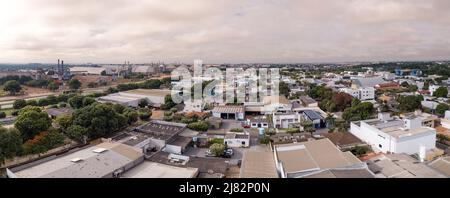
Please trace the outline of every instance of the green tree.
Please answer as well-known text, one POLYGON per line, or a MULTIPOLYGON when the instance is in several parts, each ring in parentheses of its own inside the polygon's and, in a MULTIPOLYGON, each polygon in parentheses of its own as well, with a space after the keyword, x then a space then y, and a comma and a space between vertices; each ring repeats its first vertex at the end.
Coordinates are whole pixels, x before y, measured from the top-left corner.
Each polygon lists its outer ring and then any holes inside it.
POLYGON ((64 132, 72 125, 73 119, 71 115, 66 115, 68 116, 63 116, 56 118, 55 122, 59 125, 62 131, 64 132))
POLYGON ((4 85, 4 91, 7 91, 11 94, 9 95, 14 95, 22 90, 22 88, 19 82, 15 80, 9 80, 11 81, 7 81, 4 85))
POLYGON ((138 106, 142 108, 147 107, 149 104, 147 100, 146 99, 143 99, 139 100, 138 106))
POLYGON ((76 96, 71 97, 68 101, 69 104, 72 108, 77 109, 82 108, 83 106, 83 101, 84 97, 80 95, 76 95, 76 96))
POLYGON ((284 83, 286 82, 281 81, 279 84, 279 92, 280 94, 286 96, 284 97, 288 97, 289 96, 291 91, 288 85, 289 84, 284 83))
POLYGON ((129 124, 131 124, 137 121, 139 116, 138 112, 130 108, 126 108, 124 111, 123 115, 127 118, 128 125, 129 124))
POLYGON ((226 148, 227 147, 223 144, 221 144, 215 143, 211 145, 209 149, 211 153, 215 156, 221 156, 224 152, 226 148))
POLYGON ((58 89, 59 89, 59 85, 53 81, 51 81, 47 86, 47 87, 49 90, 54 91, 58 89))
POLYGON ((3 118, 5 118, 6 117, 6 113, 4 112, 0 112, 0 119, 3 118))
POLYGON ((421 102, 423 99, 419 96, 398 96, 397 99, 398 104, 399 102, 398 108, 403 111, 407 111, 409 112, 414 111, 420 108, 421 106, 421 102))
POLYGON ((162 109, 167 110, 171 109, 172 108, 177 104, 173 102, 171 95, 166 95, 165 98, 165 102, 161 107, 162 109))
POLYGON ((76 79, 71 79, 73 80, 70 80, 68 84, 70 89, 76 90, 80 88, 81 87, 81 83, 80 81, 76 79))
POLYGON ((439 103, 436 108, 436 113, 440 116, 446 115, 445 114, 445 113, 448 109, 449 111, 449 105, 443 103, 439 103))
POLYGON ((84 106, 87 106, 92 104, 97 101, 93 98, 91 97, 84 97, 82 103, 84 108, 84 106))
POLYGON ((24 140, 28 140, 32 138, 37 134, 40 132, 45 131, 50 128, 52 121, 47 113, 33 109, 29 109, 21 110, 17 119, 15 122, 15 128, 17 128, 21 133, 22 137, 24 140))
POLYGON ((139 109, 138 114, 139 112, 139 118, 142 120, 149 120, 152 115, 152 114, 151 110, 150 110, 146 108, 142 109, 139 109))
POLYGON ((15 100, 13 104, 13 108, 16 109, 20 109, 26 106, 27 106, 27 102, 23 99, 17 99, 19 100, 15 100))
POLYGON ((22 139, 20 133, 17 129, 8 129, 1 127, 0 128, 0 165, 3 164, 5 159, 11 158, 21 153, 22 147, 21 148, 22 143, 22 139))
POLYGON ((438 97, 442 97, 447 98, 448 94, 448 90, 447 87, 439 87, 433 94, 433 96, 438 97))
POLYGON ((85 128, 81 126, 77 125, 73 125, 68 128, 66 133, 69 138, 80 143, 84 143, 87 138, 88 132, 89 131, 85 128))
POLYGON ((199 121, 197 122, 191 123, 186 126, 190 129, 197 131, 207 131, 209 128, 209 124, 207 122, 203 121, 199 121))
POLYGON ((400 86, 405 87, 403 88, 408 88, 409 86, 408 82, 405 81, 401 83, 400 86))

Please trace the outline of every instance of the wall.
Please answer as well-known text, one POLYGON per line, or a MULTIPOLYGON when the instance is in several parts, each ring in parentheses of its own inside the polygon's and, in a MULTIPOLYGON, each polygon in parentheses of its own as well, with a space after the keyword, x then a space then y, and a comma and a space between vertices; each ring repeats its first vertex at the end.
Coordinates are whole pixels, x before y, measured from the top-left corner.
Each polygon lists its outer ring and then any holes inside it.
POLYGON ((425 134, 421 134, 420 136, 416 136, 407 138, 403 138, 399 140, 396 141, 396 144, 394 152, 397 153, 403 153, 412 154, 419 153, 419 150, 421 146, 425 146, 425 147, 427 151, 431 149, 435 148, 436 142, 436 132, 431 129, 430 128, 430 132, 425 134))

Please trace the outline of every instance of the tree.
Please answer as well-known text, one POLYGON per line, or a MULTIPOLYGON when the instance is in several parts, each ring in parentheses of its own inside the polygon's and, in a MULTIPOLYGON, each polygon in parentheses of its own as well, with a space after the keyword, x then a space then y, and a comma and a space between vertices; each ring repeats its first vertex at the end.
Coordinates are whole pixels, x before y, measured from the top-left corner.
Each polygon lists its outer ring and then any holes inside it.
POLYGON ((86 106, 93 104, 95 102, 96 102, 94 98, 90 97, 84 97, 82 101, 83 107, 86 106))
POLYGON ((38 106, 38 102, 35 100, 28 100, 27 102, 26 100, 26 105, 29 106, 38 106))
POLYGON ((350 108, 347 108, 343 113, 342 118, 349 122, 350 121, 365 120, 369 118, 373 115, 374 111, 373 104, 369 102, 364 102, 350 108))
POLYGON ((408 82, 405 81, 401 83, 400 86, 405 87, 403 88, 408 88, 409 86, 408 82))
POLYGON ((161 107, 162 109, 167 110, 172 108, 176 105, 173 101, 171 95, 166 95, 165 98, 165 102, 161 107))
POLYGON ((340 93, 335 93, 332 98, 332 101, 335 103, 338 110, 341 111, 345 110, 345 108, 350 107, 352 103, 353 99, 353 97, 347 93, 339 92, 340 93))
POLYGON ((66 115, 68 116, 63 116, 56 118, 55 122, 57 123, 63 132, 64 132, 72 125, 73 119, 71 115, 66 115))
POLYGON ((6 113, 4 112, 0 112, 0 119, 3 118, 5 118, 6 117, 6 113))
POLYGON ((315 132, 315 130, 313 122, 312 122, 308 120, 305 120, 300 123, 300 124, 302 127, 304 132, 308 132, 312 134, 311 135, 315 132))
POLYGON ((149 104, 147 100, 146 99, 143 99, 139 100, 138 106, 142 108, 147 107, 149 104))
POLYGON ((447 87, 439 87, 433 94, 433 96, 438 97, 440 97, 447 98, 448 94, 448 90, 447 87))
POLYGON ((284 97, 288 97, 291 91, 289 87, 285 82, 281 81, 279 84, 279 92, 280 94, 286 96, 284 97))
POLYGON ((190 129, 197 131, 207 131, 209 128, 209 124, 207 122, 203 121, 199 121, 197 122, 191 123, 186 126, 190 129))
POLYGON ((22 137, 25 141, 30 139, 40 132, 45 131, 50 128, 52 121, 47 113, 40 110, 29 108, 27 109, 23 109, 19 114, 16 121, 15 122, 15 128, 19 130, 21 133, 22 137))
POLYGON ((17 99, 19 100, 15 100, 13 104, 13 108, 16 109, 20 109, 25 107, 26 105, 27 107, 27 102, 23 99, 17 99))
POLYGON ((11 158, 17 155, 21 152, 22 148, 21 147, 22 143, 22 139, 18 130, 13 128, 12 129, 8 129, 1 127, 0 128, 0 165, 3 164, 5 159, 11 158))
POLYGON ((209 149, 210 151, 213 155, 218 157, 219 156, 223 155, 224 152, 226 148, 227 147, 223 144, 221 144, 215 143, 211 145, 209 149))
POLYGON ((352 107, 359 105, 361 102, 359 99, 355 98, 353 98, 351 104, 352 107))
POLYGON ((68 84, 69 84, 69 88, 75 90, 79 89, 81 87, 81 83, 80 81, 76 79, 71 79, 73 80, 70 80, 68 84))
POLYGON ((139 109, 139 118, 142 120, 149 120, 152 115, 152 113, 149 109, 145 108, 146 109, 139 109))
POLYGON ((128 125, 129 124, 131 124, 137 121, 139 116, 139 114, 134 110, 130 108, 126 108, 124 111, 123 115, 127 118, 128 125))
POLYGON ((7 91, 11 94, 9 95, 14 95, 22 90, 22 88, 19 82, 15 80, 10 80, 12 81, 7 81, 4 85, 4 91, 7 91))
POLYGON ((27 141, 23 144, 24 152, 27 154, 35 154, 45 152, 63 144, 65 139, 64 135, 54 129, 50 129, 49 131, 45 131, 41 132, 35 136, 31 139, 27 141))
POLYGON ((443 103, 439 103, 436 108, 436 113, 440 116, 446 115, 445 114, 445 113, 448 109, 449 111, 449 105, 443 103))
POLYGON ((49 90, 54 91, 58 89, 59 89, 59 85, 53 81, 51 81, 47 86, 47 87, 49 90))
POLYGON ((77 96, 71 97, 68 101, 69 104, 72 108, 77 109, 82 108, 83 106, 83 101, 84 97, 80 95, 75 95, 77 96))
POLYGON ((397 99, 398 104, 399 102, 398 108, 403 111, 407 111, 409 112, 414 111, 420 108, 421 106, 421 101, 423 100, 420 96, 398 96, 397 99))
POLYGON ((351 149, 352 154, 353 154, 358 157, 362 156, 368 153, 369 151, 370 153, 370 148, 366 146, 356 146, 351 149))
POLYGON ((84 143, 87 138, 88 132, 89 131, 85 128, 81 126, 77 125, 73 125, 68 128, 66 133, 69 138, 80 143, 84 143))

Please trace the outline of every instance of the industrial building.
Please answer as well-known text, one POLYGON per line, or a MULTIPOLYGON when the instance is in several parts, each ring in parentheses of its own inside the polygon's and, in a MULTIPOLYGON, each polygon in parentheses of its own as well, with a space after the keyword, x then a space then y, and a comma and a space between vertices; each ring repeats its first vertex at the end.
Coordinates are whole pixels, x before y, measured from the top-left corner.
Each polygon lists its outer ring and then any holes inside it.
POLYGON ((403 119, 404 120, 398 118, 390 117, 389 113, 380 113, 377 119, 366 120, 362 121, 352 122, 350 132, 358 138, 372 146, 375 151, 380 151, 384 153, 390 152, 391 153, 399 153, 414 154, 419 153, 421 149, 428 151, 435 148, 436 140, 436 129, 422 125, 422 119, 418 117, 411 117, 403 119))
POLYGON ((109 102, 114 103, 121 104, 125 106, 136 107, 138 107, 141 100, 147 100, 150 106, 156 107, 160 107, 161 105, 165 103, 165 98, 166 96, 171 94, 171 90, 149 89, 135 89, 137 90, 133 90, 122 92, 110 94, 106 96, 101 97, 97 99, 100 102, 109 102))

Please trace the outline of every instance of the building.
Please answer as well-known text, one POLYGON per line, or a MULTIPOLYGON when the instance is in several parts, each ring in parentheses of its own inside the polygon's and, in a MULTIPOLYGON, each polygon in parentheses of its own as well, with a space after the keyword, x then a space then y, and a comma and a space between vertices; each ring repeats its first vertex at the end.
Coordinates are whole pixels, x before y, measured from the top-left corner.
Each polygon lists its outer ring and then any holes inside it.
POLYGON ((138 89, 134 90, 129 91, 110 94, 106 96, 101 97, 97 99, 100 102, 109 102, 114 103, 121 104, 125 106, 136 107, 138 107, 141 100, 147 100, 150 106, 156 107, 160 107, 161 105, 165 103, 165 98, 166 96, 171 94, 171 90, 149 89, 138 89))
POLYGON ((106 74, 106 72, 105 68, 99 67, 72 67, 70 68, 69 69, 71 74, 75 75, 79 74, 88 75, 99 75, 106 74))
POLYGON ((348 132, 335 132, 333 133, 327 133, 322 135, 327 138, 336 145, 339 149, 344 150, 349 150, 356 146, 362 146, 367 145, 358 138, 352 134, 348 132))
POLYGON ((186 128, 186 124, 174 123, 171 122, 159 121, 154 120, 149 122, 134 129, 134 136, 132 136, 124 143, 130 145, 143 149, 144 153, 148 153, 148 151, 157 151, 162 150, 169 153, 178 154, 182 154, 191 143, 192 142, 192 138, 188 136, 183 136, 182 133, 188 133, 191 131, 186 128))
POLYGON ((342 152, 327 138, 319 140, 283 145, 275 145, 274 150, 275 161, 278 172, 282 178, 294 178, 305 177, 326 170, 338 168, 342 170, 349 169, 365 169, 367 168, 366 164, 362 162, 350 152, 342 152))
POLYGON ((441 123, 442 127, 447 128, 445 129, 450 129, 450 111, 446 111, 445 113, 445 117, 441 119, 441 123))
POLYGON ((172 166, 164 164, 153 162, 148 161, 144 161, 144 162, 130 170, 121 175, 121 178, 196 178, 198 174, 198 168, 186 167, 182 167, 172 166))
POLYGON ((372 146, 372 149, 386 153, 388 152, 393 153, 401 153, 414 154, 419 153, 420 149, 430 150, 435 148, 436 138, 436 130, 433 128, 422 126, 422 119, 415 117, 408 118, 403 120, 398 118, 391 118, 389 113, 380 113, 377 119, 366 120, 362 121, 352 122, 350 132, 358 138, 372 146))
POLYGON ((439 158, 428 164, 428 166, 429 166, 435 170, 439 172, 447 177, 450 177, 450 157, 446 156, 448 157, 443 157, 439 158))
POLYGON ((422 71, 417 69, 395 69, 395 75, 400 76, 420 76, 422 73, 422 71))
POLYGON ((382 77, 369 77, 365 78, 357 78, 352 80, 352 87, 353 89, 364 88, 371 87, 375 87, 376 85, 383 84, 386 82, 382 77))
POLYGON ((159 68, 155 66, 132 66, 132 70, 131 71, 132 73, 136 73, 140 74, 149 75, 154 74, 159 72, 159 68))
POLYGON ((423 163, 421 163, 416 159, 406 154, 389 154, 385 155, 379 155, 372 158, 367 161, 368 166, 370 170, 374 173, 376 178, 445 178, 445 176, 423 163))
POLYGON ((279 129, 294 128, 294 126, 299 125, 301 122, 302 118, 302 114, 297 112, 293 112, 289 113, 275 113, 272 115, 272 119, 273 125, 274 127, 279 129))
POLYGON ((363 88, 359 88, 357 89, 349 88, 343 88, 339 90, 352 96, 354 96, 353 97, 363 101, 370 100, 374 100, 375 98, 375 89, 372 87, 367 87, 363 88))
POLYGON ((318 107, 318 102, 311 98, 312 97, 306 96, 301 96, 300 95, 299 100, 304 107, 318 107))
POLYGON ((303 113, 303 120, 307 120, 312 122, 314 127, 314 128, 318 129, 319 128, 323 128, 325 126, 325 122, 323 116, 319 113, 315 111, 311 110, 304 110, 303 113))
POLYGON ((422 126, 431 127, 431 128, 435 128, 435 124, 439 119, 439 117, 435 115, 427 113, 422 112, 419 110, 416 111, 412 113, 408 113, 402 114, 399 116, 404 119, 411 118, 409 119, 416 118, 420 118, 422 121, 422 126))
POLYGON ((240 172, 240 178, 278 178, 277 170, 275 164, 274 155, 269 151, 246 150, 243 155, 241 167, 240 172))
POLYGON ((430 95, 433 96, 434 94, 434 92, 436 92, 438 88, 439 90, 440 86, 436 85, 430 85, 429 87, 430 95))
POLYGON ((245 111, 243 106, 231 105, 226 105, 224 106, 219 106, 215 107, 212 111, 212 115, 215 117, 224 119, 243 120, 244 120, 245 115, 245 111))
POLYGON ((247 124, 252 128, 269 128, 269 122, 268 117, 264 116, 254 116, 256 117, 251 117, 248 119, 247 120, 247 124))
POLYGON ((105 142, 103 143, 60 156, 54 156, 11 169, 15 176, 19 178, 107 178, 118 177, 123 173, 131 169, 142 162, 144 159, 143 153, 139 149, 119 143, 105 142))
POLYGON ((239 133, 227 133, 224 138, 224 144, 229 147, 243 147, 245 148, 250 147, 250 136, 249 134, 239 133))

